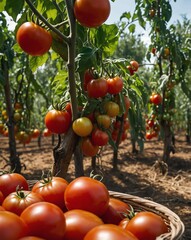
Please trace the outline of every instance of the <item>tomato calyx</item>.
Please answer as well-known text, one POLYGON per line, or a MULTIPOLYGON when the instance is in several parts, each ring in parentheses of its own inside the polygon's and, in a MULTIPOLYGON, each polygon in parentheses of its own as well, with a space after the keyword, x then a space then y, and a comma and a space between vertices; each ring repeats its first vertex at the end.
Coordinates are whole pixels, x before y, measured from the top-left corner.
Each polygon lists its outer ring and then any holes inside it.
POLYGON ((123 212, 121 213, 124 217, 129 219, 129 220, 133 218, 136 214, 136 213, 133 207, 131 207, 133 206, 129 204, 130 209, 126 209, 126 212, 123 212))
POLYGON ((18 185, 16 188, 16 194, 15 194, 18 198, 23 199, 27 198, 27 197, 30 193, 29 191, 26 195, 26 192, 23 191, 23 188, 18 185))
POLYGON ((50 170, 47 174, 47 176, 44 172, 43 170, 40 182, 42 183, 42 187, 50 183, 51 181, 52 183, 53 175, 51 171, 50 170))

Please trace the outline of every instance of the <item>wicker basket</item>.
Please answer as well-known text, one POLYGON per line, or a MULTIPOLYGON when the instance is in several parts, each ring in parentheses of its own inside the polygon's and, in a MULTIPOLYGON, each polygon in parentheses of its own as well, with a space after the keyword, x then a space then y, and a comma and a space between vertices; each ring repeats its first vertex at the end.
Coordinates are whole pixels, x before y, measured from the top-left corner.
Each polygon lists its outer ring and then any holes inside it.
POLYGON ((183 238, 184 228, 185 230, 184 225, 178 216, 173 212, 166 207, 162 205, 152 201, 146 199, 131 195, 118 192, 110 191, 110 196, 121 200, 129 204, 133 207, 135 211, 150 211, 155 213, 161 216, 165 221, 168 226, 169 230, 169 232, 158 237, 157 236, 157 240, 176 240, 181 239, 182 236, 183 238))

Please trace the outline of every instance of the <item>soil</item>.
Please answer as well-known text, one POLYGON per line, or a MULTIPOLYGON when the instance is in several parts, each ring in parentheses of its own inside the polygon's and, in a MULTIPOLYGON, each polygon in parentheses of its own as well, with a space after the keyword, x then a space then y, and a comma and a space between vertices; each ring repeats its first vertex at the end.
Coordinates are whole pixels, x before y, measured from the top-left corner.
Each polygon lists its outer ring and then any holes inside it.
MULTIPOLYGON (((191 145, 186 142, 185 134, 180 133, 175 134, 175 153, 171 155, 168 165, 164 164, 163 165, 165 172, 164 176, 161 172, 160 163, 162 158, 163 148, 163 141, 155 140, 145 141, 144 152, 135 154, 132 154, 132 147, 129 140, 124 141, 120 146, 118 157, 118 169, 113 171, 112 167, 113 150, 109 146, 105 148, 101 157, 97 161, 98 169, 103 175, 103 182, 105 183, 109 190, 125 193, 152 200, 165 206, 177 214, 185 225, 185 231, 182 239, 187 240, 191 239, 191 145)), ((22 174, 28 179, 40 179, 43 171, 46 173, 50 170, 53 163, 52 144, 51 138, 41 138, 41 147, 39 147, 37 139, 33 139, 31 143, 25 146, 24 146, 17 142, 17 150, 21 161, 23 165, 22 174)), ((3 168, 7 163, 9 156, 8 140, 6 137, 0 136, 0 168, 3 168)), ((91 172, 91 158, 85 158, 84 163, 85 175, 89 175, 91 172)), ((74 165, 72 159, 66 180, 71 181, 74 177, 74 165)), ((9 169, 9 165, 5 168, 9 169)))

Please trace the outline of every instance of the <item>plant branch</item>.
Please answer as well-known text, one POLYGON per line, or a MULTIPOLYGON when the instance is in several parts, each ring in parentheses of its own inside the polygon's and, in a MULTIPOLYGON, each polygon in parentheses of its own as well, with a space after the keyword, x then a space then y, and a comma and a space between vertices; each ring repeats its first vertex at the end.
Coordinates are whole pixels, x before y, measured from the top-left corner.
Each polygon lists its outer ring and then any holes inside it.
POLYGON ((25 0, 28 5, 34 14, 47 26, 54 32, 62 39, 68 44, 69 42, 69 40, 67 36, 66 36, 62 33, 45 19, 38 11, 35 7, 30 0, 25 0))

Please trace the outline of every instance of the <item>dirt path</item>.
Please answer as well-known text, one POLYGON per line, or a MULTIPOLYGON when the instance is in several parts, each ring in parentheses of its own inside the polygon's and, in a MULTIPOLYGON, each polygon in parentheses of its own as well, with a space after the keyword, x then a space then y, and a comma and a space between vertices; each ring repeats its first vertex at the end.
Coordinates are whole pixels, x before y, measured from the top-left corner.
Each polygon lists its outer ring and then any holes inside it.
MULTIPOLYGON (((161 174, 160 170, 157 166, 157 161, 161 160, 163 146, 162 142, 156 140, 147 142, 145 144, 145 151, 136 155, 131 154, 131 143, 127 140, 121 145, 119 153, 118 170, 114 171, 112 169, 112 160, 113 152, 111 148, 107 147, 104 152, 98 163, 101 170, 104 175, 103 181, 110 190, 135 195, 144 198, 150 199, 167 207, 177 214, 185 224, 185 233, 182 239, 187 240, 191 239, 191 145, 188 145, 185 141, 184 136, 176 135, 176 150, 175 154, 171 156, 165 176, 161 174)), ((41 148, 38 147, 37 140, 33 140, 30 144, 25 147, 17 142, 17 147, 21 162, 27 167, 21 172, 29 179, 40 179, 43 170, 46 172, 50 170, 53 162, 52 149, 50 138, 43 138, 41 148)), ((8 142, 6 137, 0 137, 0 169, 6 164, 6 159, 8 159, 8 142)), ((85 172, 88 176, 91 171, 91 159, 85 157, 84 162, 85 172)), ((69 181, 74 178, 74 170, 73 163, 72 161, 70 167, 67 179, 69 181)))

